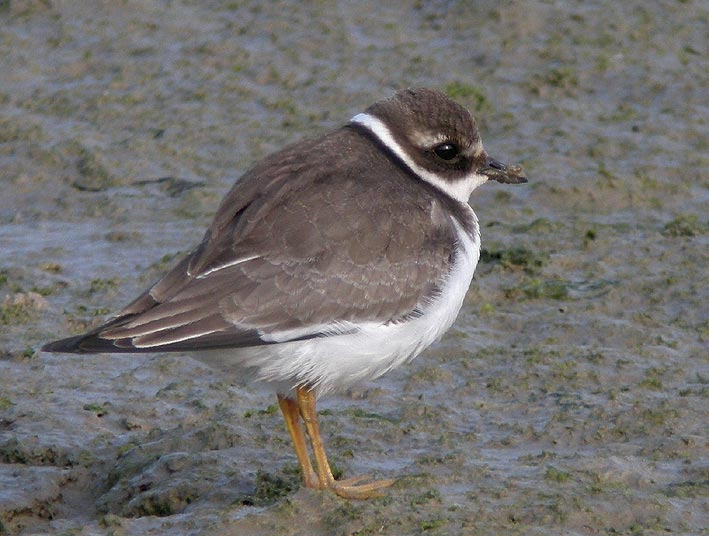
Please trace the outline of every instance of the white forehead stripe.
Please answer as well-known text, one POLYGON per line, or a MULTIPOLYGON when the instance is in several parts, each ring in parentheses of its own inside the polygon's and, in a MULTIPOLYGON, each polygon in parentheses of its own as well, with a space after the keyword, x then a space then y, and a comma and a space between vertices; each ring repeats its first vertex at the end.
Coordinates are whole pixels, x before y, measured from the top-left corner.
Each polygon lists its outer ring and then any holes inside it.
POLYGON ((481 140, 479 139, 478 139, 475 144, 473 150, 473 155, 476 157, 480 157, 484 151, 483 145, 481 140))
POLYGON ((452 182, 443 179, 431 172, 419 166, 403 149, 393 137, 388 127, 378 118, 366 113, 360 113, 351 118, 351 123, 361 125, 370 131, 384 145, 390 150, 415 174, 421 179, 434 186, 451 197, 461 202, 467 202, 473 190, 488 180, 487 176, 473 172, 452 182))

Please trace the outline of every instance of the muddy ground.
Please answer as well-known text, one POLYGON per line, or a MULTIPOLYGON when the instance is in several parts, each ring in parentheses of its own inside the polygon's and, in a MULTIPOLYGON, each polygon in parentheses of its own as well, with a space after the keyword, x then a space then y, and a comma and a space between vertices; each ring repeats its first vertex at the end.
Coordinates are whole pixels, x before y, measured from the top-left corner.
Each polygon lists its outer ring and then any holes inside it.
POLYGON ((708 519, 707 403, 709 316, 708 248, 709 14, 706 2, 310 2, 282 4, 233 2, 4 0, 0 7, 0 534, 218 534, 222 535, 511 534, 706 534, 708 519), (294 454, 272 394, 210 370, 187 355, 49 355, 37 351, 42 343, 95 325, 135 296, 200 239, 223 193, 252 162, 291 141, 340 125, 377 99, 405 86, 428 86, 446 91, 476 113, 490 154, 526 166, 528 186, 484 185, 470 200, 482 224, 484 254, 460 317, 448 334, 410 365, 319 405, 327 447, 337 470, 346 476, 364 473, 400 479, 384 498, 355 503, 301 487, 294 454))

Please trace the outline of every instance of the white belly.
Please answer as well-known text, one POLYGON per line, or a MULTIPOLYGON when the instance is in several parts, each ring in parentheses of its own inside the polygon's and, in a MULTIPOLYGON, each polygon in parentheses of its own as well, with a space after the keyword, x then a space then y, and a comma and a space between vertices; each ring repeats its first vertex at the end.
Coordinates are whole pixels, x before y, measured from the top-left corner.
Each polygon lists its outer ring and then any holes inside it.
POLYGON ((259 380, 273 383, 278 392, 286 392, 298 385, 314 386, 320 394, 349 387, 361 381, 375 378, 412 359, 441 336, 455 321, 468 289, 479 258, 480 246, 479 234, 470 235, 455 221, 459 245, 464 250, 456 258, 456 262, 439 296, 424 308, 421 316, 396 324, 359 324, 359 330, 355 333, 239 349, 197 353, 194 357, 212 366, 234 372, 247 368, 259 380))

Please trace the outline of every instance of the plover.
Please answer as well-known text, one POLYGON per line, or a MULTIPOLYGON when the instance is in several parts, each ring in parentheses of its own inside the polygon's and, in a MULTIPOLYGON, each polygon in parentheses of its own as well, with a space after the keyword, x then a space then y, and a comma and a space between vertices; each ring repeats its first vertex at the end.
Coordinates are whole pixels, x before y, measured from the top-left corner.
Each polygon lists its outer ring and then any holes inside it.
POLYGON ((520 166, 506 166, 486 154, 475 122, 466 109, 439 92, 424 88, 403 90, 373 104, 342 127, 319 138, 301 141, 270 155, 247 171, 224 198, 202 242, 166 275, 106 323, 89 332, 45 345, 43 351, 80 353, 185 351, 211 365, 238 375, 248 374, 273 386, 295 448, 305 486, 330 490, 345 498, 365 498, 377 495, 395 480, 373 481, 365 476, 335 481, 326 456, 316 415, 316 396, 376 378, 415 357, 448 330, 459 312, 479 258, 480 236, 477 217, 467 202, 473 190, 490 179, 503 183, 527 182, 520 166))

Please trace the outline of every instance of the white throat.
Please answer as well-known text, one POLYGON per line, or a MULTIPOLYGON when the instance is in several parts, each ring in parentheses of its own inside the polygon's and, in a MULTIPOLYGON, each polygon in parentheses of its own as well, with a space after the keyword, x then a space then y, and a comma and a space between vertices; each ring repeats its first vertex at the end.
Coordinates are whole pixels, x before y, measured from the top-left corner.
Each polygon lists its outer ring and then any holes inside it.
POLYGON ((363 126, 379 139, 379 141, 395 154, 411 171, 423 180, 440 190, 449 196, 463 203, 467 202, 473 190, 488 180, 487 176, 473 172, 452 182, 443 179, 431 172, 421 167, 408 155, 394 138, 389 129, 379 118, 366 113, 360 113, 351 118, 351 123, 363 126))

